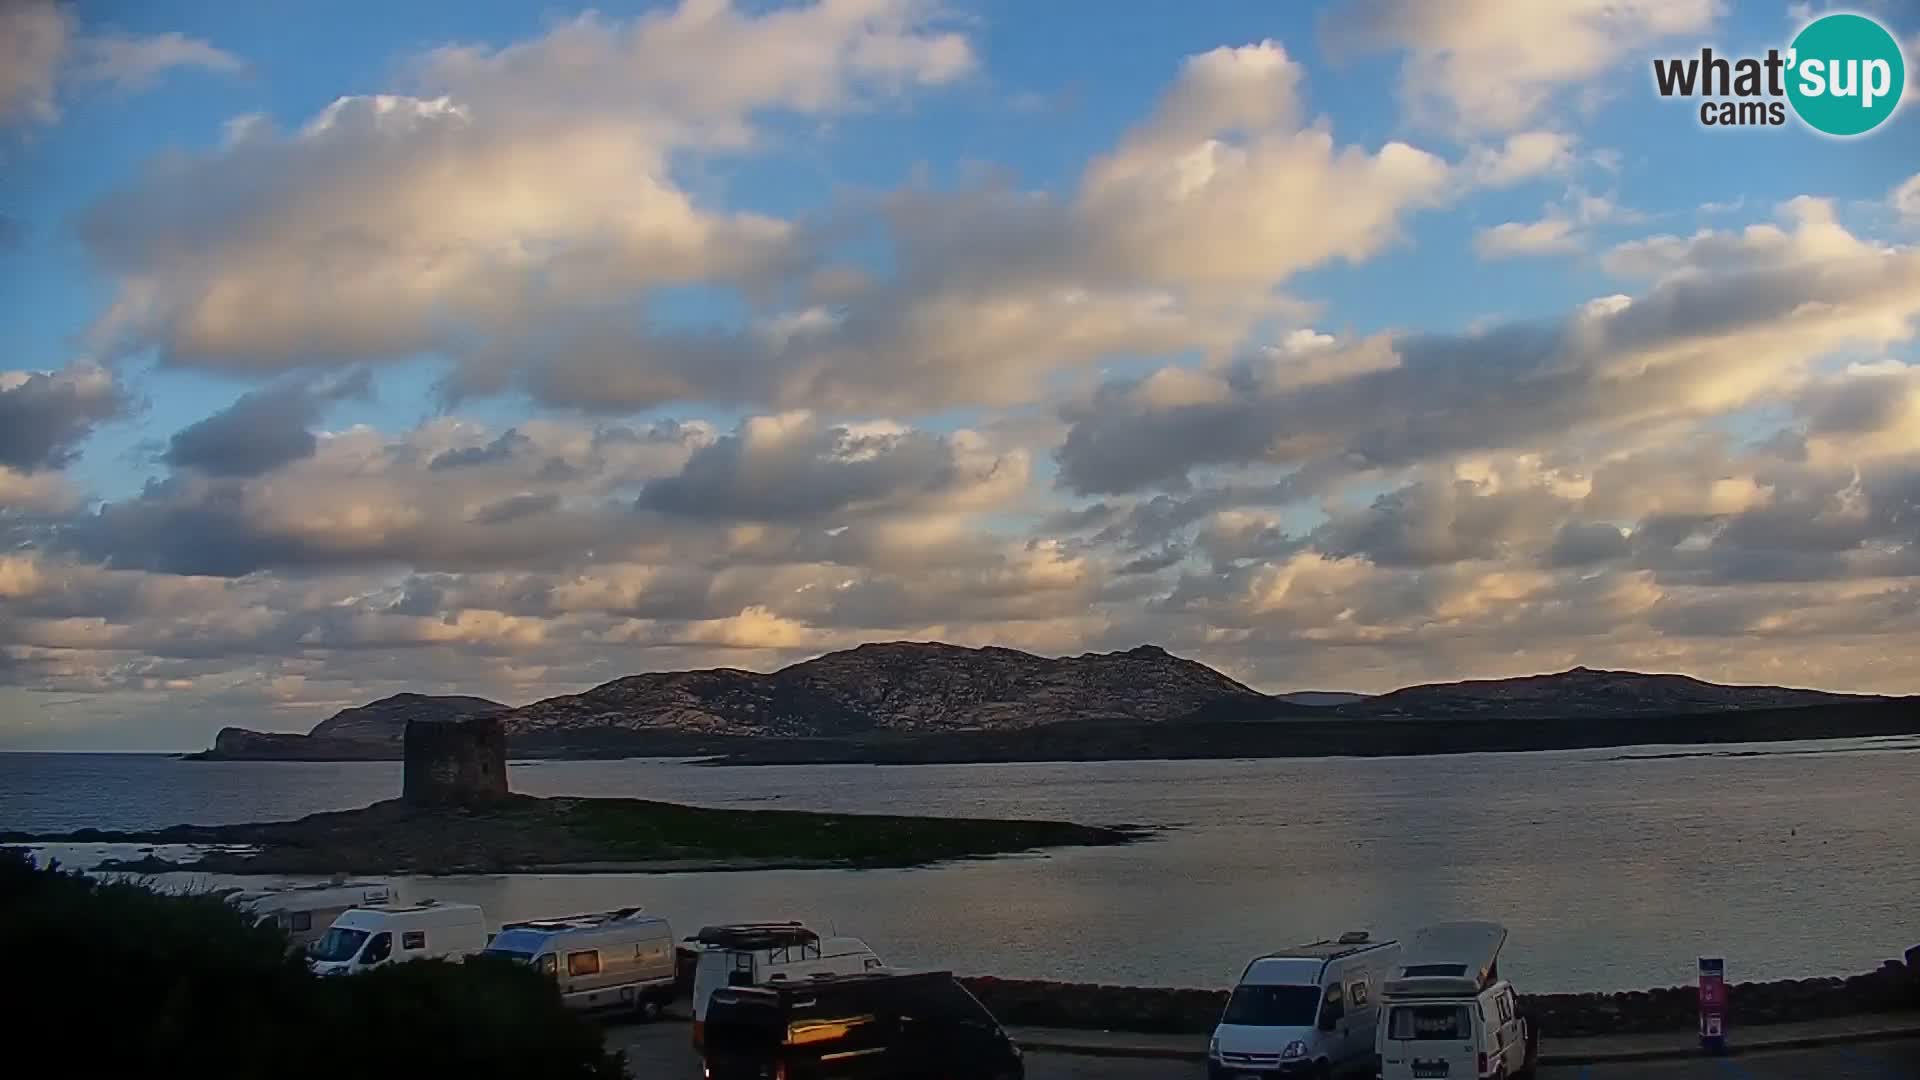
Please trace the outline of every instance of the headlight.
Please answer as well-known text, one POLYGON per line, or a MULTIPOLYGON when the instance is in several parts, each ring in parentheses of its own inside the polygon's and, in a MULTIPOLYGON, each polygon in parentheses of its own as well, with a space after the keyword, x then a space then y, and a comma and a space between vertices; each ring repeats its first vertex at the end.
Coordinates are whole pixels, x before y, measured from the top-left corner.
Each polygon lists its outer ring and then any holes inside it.
POLYGON ((1217 1060, 1220 1054, 1219 1043, 1219 1038, 1217 1034, 1210 1038, 1208 1053, 1209 1057, 1217 1060))
POLYGON ((1296 1058, 1305 1056, 1308 1051, 1307 1043, 1302 1040, 1294 1040, 1287 1044, 1282 1053, 1282 1057, 1288 1059, 1296 1058))

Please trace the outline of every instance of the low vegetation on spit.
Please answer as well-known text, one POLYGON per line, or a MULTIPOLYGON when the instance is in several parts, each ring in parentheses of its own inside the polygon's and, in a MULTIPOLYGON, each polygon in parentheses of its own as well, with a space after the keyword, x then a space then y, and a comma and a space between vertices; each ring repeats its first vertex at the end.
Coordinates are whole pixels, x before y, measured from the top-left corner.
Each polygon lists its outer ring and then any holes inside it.
POLYGON ((1140 830, 1034 820, 997 820, 706 808, 635 799, 544 798, 516 795, 491 803, 467 807, 416 807, 393 799, 355 810, 315 814, 293 821, 216 826, 184 825, 148 832, 113 832, 90 829, 54 835, 3 834, 4 841, 207 845, 215 848, 187 866, 152 857, 100 867, 120 871, 303 874, 490 873, 544 869, 609 870, 904 866, 1052 847, 1121 844, 1140 836, 1140 830))
POLYGON ((313 976, 277 929, 252 926, 242 914, 213 895, 167 895, 131 882, 108 882, 34 863, 19 851, 0 851, 0 949, 30 981, 9 999, 8 1028, 93 1076, 195 1076, 203 1080, 458 1076, 471 1080, 537 1077, 606 1080, 623 1076, 623 1059, 605 1051, 599 1030, 563 1006, 552 980, 529 968, 492 957, 400 964, 347 979, 313 976))

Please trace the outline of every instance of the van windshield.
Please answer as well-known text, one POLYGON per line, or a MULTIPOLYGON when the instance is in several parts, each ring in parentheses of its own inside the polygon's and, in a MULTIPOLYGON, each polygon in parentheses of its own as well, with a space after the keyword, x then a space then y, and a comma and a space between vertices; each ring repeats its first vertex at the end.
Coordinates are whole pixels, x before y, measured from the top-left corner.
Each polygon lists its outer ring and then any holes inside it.
POLYGON ((314 959, 331 962, 343 962, 353 958, 369 936, 367 931, 332 926, 322 938, 310 947, 309 954, 314 959))
POLYGON ((1473 1025, 1465 1005, 1432 1005, 1427 1006, 1398 1006, 1391 1009, 1388 1020, 1388 1037, 1393 1040, 1442 1041, 1456 1041, 1470 1039, 1473 1025))
POLYGON ((1288 985, 1258 985, 1242 984, 1233 991, 1222 1018, 1222 1023, 1250 1026, 1305 1027, 1314 1023, 1321 995, 1318 986, 1288 985))

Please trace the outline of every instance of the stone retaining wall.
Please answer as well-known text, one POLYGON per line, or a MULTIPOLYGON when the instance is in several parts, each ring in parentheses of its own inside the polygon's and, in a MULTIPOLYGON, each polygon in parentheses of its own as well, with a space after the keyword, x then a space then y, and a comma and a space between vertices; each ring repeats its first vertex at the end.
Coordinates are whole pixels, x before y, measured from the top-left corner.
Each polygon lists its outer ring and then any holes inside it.
MULTIPOLYGON (((973 977, 963 980, 1002 1023, 1011 1025, 1163 1033, 1206 1033, 1215 1026, 1228 994, 1225 990, 1146 988, 973 977)), ((1920 1010, 1920 981, 1902 961, 1889 961, 1877 972, 1850 977, 1733 984, 1729 991, 1730 1024, 1733 1028, 1865 1013, 1920 1010)), ((1698 1018, 1696 988, 1686 986, 1621 993, 1521 995, 1522 1009, 1537 1022, 1544 1037, 1566 1037, 1694 1030, 1698 1018)))

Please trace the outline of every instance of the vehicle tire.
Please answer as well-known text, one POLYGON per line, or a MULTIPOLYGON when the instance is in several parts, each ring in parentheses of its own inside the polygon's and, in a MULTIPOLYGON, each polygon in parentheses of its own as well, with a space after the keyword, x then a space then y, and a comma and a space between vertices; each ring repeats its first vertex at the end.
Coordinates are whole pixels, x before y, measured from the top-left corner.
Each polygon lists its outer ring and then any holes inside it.
POLYGON ((643 996, 638 1000, 635 1010, 636 1018, 642 1022, 653 1022, 659 1019, 663 1010, 661 1001, 658 997, 650 996, 643 996))
POLYGON ((1330 1062, 1323 1060, 1318 1062, 1312 1074, 1313 1080, 1333 1080, 1334 1070, 1330 1062))

